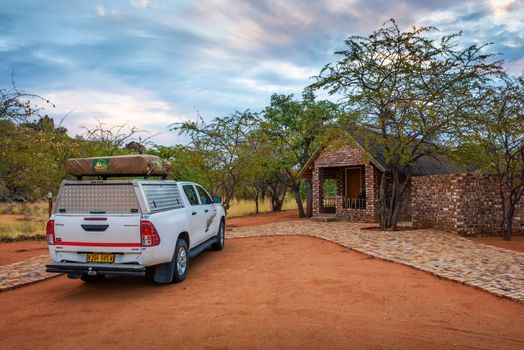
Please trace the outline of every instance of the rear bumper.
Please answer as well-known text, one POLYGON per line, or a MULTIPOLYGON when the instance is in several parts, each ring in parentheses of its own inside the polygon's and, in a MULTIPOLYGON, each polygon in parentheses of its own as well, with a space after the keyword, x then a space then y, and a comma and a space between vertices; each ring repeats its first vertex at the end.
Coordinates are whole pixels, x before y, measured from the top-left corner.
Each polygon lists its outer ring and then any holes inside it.
POLYGON ((78 263, 56 262, 46 265, 46 272, 48 272, 78 274, 101 275, 113 275, 136 276, 145 276, 146 272, 146 266, 134 264, 96 264, 78 263))

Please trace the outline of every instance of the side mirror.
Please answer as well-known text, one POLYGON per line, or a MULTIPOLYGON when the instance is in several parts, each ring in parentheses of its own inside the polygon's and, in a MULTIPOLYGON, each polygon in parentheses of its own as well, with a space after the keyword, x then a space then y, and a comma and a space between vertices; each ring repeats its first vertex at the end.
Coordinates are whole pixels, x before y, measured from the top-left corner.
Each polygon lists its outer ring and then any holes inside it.
POLYGON ((214 196, 213 197, 213 203, 220 204, 221 204, 222 199, 221 198, 221 197, 216 195, 214 196))

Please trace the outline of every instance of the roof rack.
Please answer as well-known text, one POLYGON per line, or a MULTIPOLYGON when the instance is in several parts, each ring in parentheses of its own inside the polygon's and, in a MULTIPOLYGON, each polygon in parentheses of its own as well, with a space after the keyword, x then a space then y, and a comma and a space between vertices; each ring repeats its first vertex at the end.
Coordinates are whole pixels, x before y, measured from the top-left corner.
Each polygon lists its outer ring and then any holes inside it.
POLYGON ((150 155, 124 155, 120 156, 95 157, 89 158, 75 158, 67 159, 65 164, 66 170, 69 175, 75 176, 77 180, 82 180, 83 177, 98 177, 105 180, 110 177, 143 177, 147 179, 152 176, 159 177, 166 179, 171 169, 171 164, 156 156, 150 155))
POLYGON ((163 180, 167 180, 167 175, 153 175, 133 174, 120 174, 114 175, 88 174, 84 174, 82 175, 77 175, 75 179, 79 181, 83 179, 83 177, 98 177, 103 179, 101 180, 108 180, 108 178, 130 177, 143 177, 143 179, 148 179, 151 177, 159 177, 163 180))

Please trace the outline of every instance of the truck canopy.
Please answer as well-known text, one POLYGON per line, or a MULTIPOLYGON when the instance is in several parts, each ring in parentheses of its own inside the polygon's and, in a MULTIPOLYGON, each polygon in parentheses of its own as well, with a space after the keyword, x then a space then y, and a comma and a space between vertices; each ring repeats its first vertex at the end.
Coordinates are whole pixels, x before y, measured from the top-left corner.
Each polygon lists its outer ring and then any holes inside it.
POLYGON ((135 188, 131 181, 92 182, 64 181, 60 190, 54 210, 55 214, 134 214, 141 213, 141 210, 135 188))

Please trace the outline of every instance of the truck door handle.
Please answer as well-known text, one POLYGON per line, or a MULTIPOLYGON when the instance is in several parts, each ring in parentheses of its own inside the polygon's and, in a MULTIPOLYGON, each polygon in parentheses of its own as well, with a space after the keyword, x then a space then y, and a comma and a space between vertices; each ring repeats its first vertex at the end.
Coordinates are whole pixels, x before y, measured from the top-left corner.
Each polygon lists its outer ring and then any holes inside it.
POLYGON ((196 212, 192 212, 192 215, 196 215, 198 213, 196 212))

